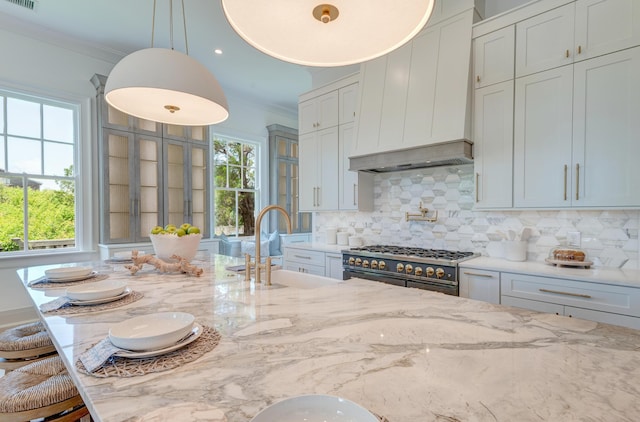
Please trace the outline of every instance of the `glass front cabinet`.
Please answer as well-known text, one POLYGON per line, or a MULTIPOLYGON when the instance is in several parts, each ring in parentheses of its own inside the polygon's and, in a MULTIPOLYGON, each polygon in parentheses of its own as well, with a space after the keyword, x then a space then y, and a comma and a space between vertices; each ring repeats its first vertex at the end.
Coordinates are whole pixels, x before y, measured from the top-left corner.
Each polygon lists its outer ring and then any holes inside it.
POLYGON ((130 116, 109 106, 104 99, 105 76, 95 75, 91 80, 97 90, 100 184, 100 243, 105 244, 148 242, 151 229, 157 225, 163 226, 170 223, 179 225, 185 222, 198 226, 205 238, 209 236, 210 181, 207 175, 209 159, 208 127, 191 127, 162 124, 130 116))

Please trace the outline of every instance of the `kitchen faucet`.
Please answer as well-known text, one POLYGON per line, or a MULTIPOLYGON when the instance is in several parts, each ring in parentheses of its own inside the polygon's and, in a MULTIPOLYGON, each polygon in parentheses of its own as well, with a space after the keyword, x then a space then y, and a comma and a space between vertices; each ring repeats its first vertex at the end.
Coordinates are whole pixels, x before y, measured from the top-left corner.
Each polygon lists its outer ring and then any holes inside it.
POLYGON ((250 272, 252 267, 255 268, 255 279, 256 283, 260 283, 260 269, 264 268, 266 273, 267 285, 271 285, 271 257, 267 256, 264 264, 261 263, 260 238, 261 231, 260 233, 261 220, 268 211, 273 210, 277 210, 283 214, 287 223, 287 233, 292 234, 291 224, 291 220, 285 209, 277 205, 269 205, 262 209, 256 218, 255 225, 255 258, 252 264, 250 254, 246 253, 245 256, 245 280, 249 281, 251 276, 250 272))

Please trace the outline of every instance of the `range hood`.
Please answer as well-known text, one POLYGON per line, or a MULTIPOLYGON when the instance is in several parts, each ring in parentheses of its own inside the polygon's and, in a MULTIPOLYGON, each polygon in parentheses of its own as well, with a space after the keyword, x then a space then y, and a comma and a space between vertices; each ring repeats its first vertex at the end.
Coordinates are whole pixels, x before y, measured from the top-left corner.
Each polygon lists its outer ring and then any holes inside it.
POLYGON ((374 173, 380 173, 443 166, 468 164, 473 163, 473 145, 471 141, 464 139, 432 144, 403 149, 351 157, 349 159, 350 163, 349 170, 354 171, 360 171, 374 173))

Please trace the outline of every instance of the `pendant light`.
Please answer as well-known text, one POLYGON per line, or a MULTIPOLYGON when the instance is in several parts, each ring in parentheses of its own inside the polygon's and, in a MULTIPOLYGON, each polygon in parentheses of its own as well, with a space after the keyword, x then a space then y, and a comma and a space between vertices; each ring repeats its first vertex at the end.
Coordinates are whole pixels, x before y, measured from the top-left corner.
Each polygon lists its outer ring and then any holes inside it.
POLYGON ((188 55, 188 47, 184 6, 184 0, 182 0, 182 9, 186 54, 173 49, 173 0, 170 1, 170 21, 171 49, 152 47, 155 27, 156 0, 154 0, 151 48, 140 50, 128 55, 118 62, 109 75, 105 87, 105 100, 113 107, 132 116, 163 123, 188 126, 203 126, 219 123, 227 119, 229 115, 227 101, 220 85, 212 73, 202 64, 188 55))
POLYGON ((267 1, 245 0, 222 0, 222 6, 226 17, 233 29, 247 42, 264 53, 285 61, 303 65, 329 67, 346 65, 363 62, 386 54, 408 42, 425 26, 432 12, 435 0, 333 0, 329 3, 322 3, 317 0, 273 0, 267 1))

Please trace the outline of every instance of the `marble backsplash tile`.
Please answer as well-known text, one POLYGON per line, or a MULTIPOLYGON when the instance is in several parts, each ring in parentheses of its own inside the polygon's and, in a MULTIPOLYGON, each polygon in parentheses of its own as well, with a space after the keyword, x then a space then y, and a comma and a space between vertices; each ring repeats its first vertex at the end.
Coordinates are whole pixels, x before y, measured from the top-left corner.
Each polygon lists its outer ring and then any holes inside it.
POLYGON ((503 240, 509 229, 518 233, 525 227, 532 228, 532 235, 527 244, 527 260, 544 261, 552 247, 568 244, 568 235, 573 232, 580 232, 581 246, 596 266, 618 266, 624 263, 624 268, 640 268, 640 252, 638 238, 640 223, 640 210, 579 210, 575 209, 543 211, 537 210, 474 211, 474 192, 473 165, 452 166, 375 175, 374 184, 374 212, 323 212, 314 214, 313 241, 325 242, 324 232, 326 228, 336 228, 362 238, 364 244, 389 244, 441 249, 472 251, 486 256, 503 257, 503 240), (405 213, 417 213, 421 202, 426 209, 439 211, 437 222, 405 221, 405 213))

